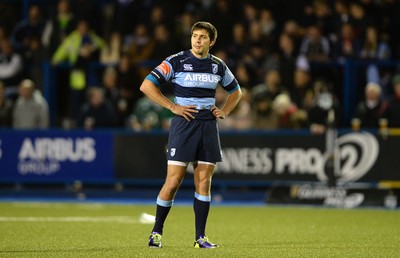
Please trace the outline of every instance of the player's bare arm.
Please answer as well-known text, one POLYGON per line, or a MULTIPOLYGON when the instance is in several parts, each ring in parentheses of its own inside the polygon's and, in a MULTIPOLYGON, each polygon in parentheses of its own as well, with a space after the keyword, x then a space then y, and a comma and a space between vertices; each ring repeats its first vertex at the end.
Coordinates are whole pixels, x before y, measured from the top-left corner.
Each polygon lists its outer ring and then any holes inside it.
POLYGON ((225 103, 221 109, 215 106, 212 107, 211 110, 212 111, 214 116, 218 118, 223 119, 228 116, 238 103, 240 100, 242 96, 242 92, 240 88, 239 89, 235 91, 228 95, 228 96, 225 103))
POLYGON ((153 101, 163 107, 168 109, 175 114, 183 117, 188 121, 195 118, 194 117, 192 113, 197 113, 198 111, 195 107, 197 106, 182 106, 174 103, 161 93, 161 92, 158 87, 157 87, 149 80, 144 80, 141 86, 140 85, 140 90, 148 97, 153 101))

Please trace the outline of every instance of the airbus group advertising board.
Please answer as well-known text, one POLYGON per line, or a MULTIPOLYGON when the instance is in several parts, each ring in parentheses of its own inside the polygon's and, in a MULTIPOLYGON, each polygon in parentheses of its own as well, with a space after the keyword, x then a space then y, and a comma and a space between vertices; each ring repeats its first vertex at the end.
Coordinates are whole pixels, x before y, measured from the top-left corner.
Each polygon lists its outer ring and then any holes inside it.
POLYGON ((109 133, 50 131, 0 131, 0 179, 3 181, 15 181, 36 180, 41 181, 58 182, 76 180, 84 180, 97 181, 113 179, 114 175, 113 154, 113 135, 109 133))

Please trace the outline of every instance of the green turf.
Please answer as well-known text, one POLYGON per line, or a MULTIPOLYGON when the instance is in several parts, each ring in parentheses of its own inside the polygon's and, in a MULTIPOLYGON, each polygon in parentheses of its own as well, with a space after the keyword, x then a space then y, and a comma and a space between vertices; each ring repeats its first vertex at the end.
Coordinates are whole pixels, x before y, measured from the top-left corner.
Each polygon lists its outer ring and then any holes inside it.
POLYGON ((164 247, 160 249, 151 249, 147 247, 147 240, 152 224, 140 224, 138 218, 142 212, 153 214, 155 208, 151 206, 97 204, 30 203, 0 203, 0 257, 400 257, 400 211, 365 209, 350 210, 289 207, 240 207, 212 206, 207 231, 211 241, 219 244, 221 248, 204 250, 192 248, 194 238, 193 213, 191 206, 174 206, 168 218, 163 238, 164 247), (79 219, 85 221, 73 221, 79 219))

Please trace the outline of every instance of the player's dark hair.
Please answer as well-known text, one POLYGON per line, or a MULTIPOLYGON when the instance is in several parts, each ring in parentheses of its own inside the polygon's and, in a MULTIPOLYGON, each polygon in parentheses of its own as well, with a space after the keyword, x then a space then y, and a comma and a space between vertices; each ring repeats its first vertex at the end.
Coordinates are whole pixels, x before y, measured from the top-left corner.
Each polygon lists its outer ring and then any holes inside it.
POLYGON ((193 35, 193 31, 196 30, 203 29, 207 31, 209 35, 211 41, 215 41, 217 37, 217 30, 211 23, 203 21, 200 21, 196 23, 192 26, 191 32, 193 35))

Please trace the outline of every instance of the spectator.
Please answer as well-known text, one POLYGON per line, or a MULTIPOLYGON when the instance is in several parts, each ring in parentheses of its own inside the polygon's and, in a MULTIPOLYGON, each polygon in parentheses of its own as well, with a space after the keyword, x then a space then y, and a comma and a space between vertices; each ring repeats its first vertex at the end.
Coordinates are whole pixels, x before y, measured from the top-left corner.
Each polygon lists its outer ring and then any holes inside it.
POLYGON ((42 44, 39 38, 32 38, 24 52, 24 60, 26 68, 25 70, 28 77, 34 81, 37 86, 37 89, 43 92, 42 86, 43 84, 43 63, 47 61, 49 57, 48 51, 42 44))
POLYGON ((184 12, 179 16, 175 25, 176 30, 175 37, 179 38, 180 44, 177 49, 190 49, 191 47, 190 43, 191 35, 191 28, 192 26, 195 22, 195 18, 193 14, 189 12, 184 12))
POLYGON ((246 64, 242 62, 241 62, 235 67, 235 71, 234 73, 241 87, 244 88, 250 89, 253 84, 254 86, 254 76, 251 75, 251 71, 250 70, 246 64))
POLYGON ((355 118, 360 119, 361 127, 368 128, 379 128, 379 121, 383 114, 385 110, 387 105, 382 99, 381 94, 382 90, 379 84, 373 83, 368 83, 365 88, 365 96, 363 100, 357 104, 355 118))
POLYGON ((341 29, 340 34, 339 34, 337 39, 334 44, 335 52, 335 59, 339 59, 340 60, 348 58, 354 58, 358 57, 358 54, 360 50, 360 43, 358 39, 354 36, 353 26, 349 23, 343 23, 341 29))
POLYGON ((216 50, 214 49, 213 53, 214 55, 219 57, 222 60, 230 67, 234 68, 236 63, 235 62, 228 54, 227 50, 225 49, 220 48, 216 50))
POLYGON ((264 81, 262 83, 255 85, 257 86, 252 87, 252 95, 255 96, 261 93, 265 92, 269 97, 271 101, 273 101, 275 97, 281 93, 284 89, 284 88, 281 84, 281 79, 279 71, 275 70, 271 70, 266 73, 264 77, 264 81))
MULTIPOLYGON (((232 7, 232 1, 226 0, 216 0, 212 1, 212 5, 210 9, 206 14, 206 20, 210 21, 218 30, 219 35, 218 38, 218 44, 220 47, 225 46, 229 44, 232 37, 232 24, 235 24, 235 18, 234 11, 232 7)), ((205 2, 207 1, 202 1, 205 2)))
POLYGON ((249 23, 248 30, 248 36, 246 40, 249 42, 249 46, 258 45, 262 45, 263 47, 267 47, 263 45, 265 44, 266 46, 265 38, 263 37, 261 25, 258 20, 254 20, 249 23))
POLYGON ((140 83, 141 83, 141 79, 136 69, 130 65, 128 56, 123 55, 120 60, 116 68, 117 74, 117 84, 120 90, 121 97, 128 100, 128 107, 132 107, 137 100, 143 96, 139 89, 140 83))
POLYGON ((174 53, 177 51, 176 44, 167 27, 163 24, 158 24, 154 29, 154 35, 155 45, 152 57, 150 58, 157 64, 163 61, 166 57, 167 53, 173 52, 174 53))
POLYGON ((156 43, 152 35, 150 34, 148 29, 145 24, 139 24, 135 27, 133 35, 126 36, 123 43, 124 47, 123 48, 125 53, 128 55, 131 65, 136 66, 138 69, 139 74, 143 79, 150 72, 151 68, 144 65, 143 62, 150 60, 153 55, 154 50, 156 43))
POLYGON ((398 30, 400 26, 400 2, 395 0, 386 0, 384 5, 382 7, 384 12, 385 13, 381 16, 386 17, 382 20, 385 21, 384 31, 386 31, 388 35, 390 35, 389 41, 389 45, 392 50, 392 52, 393 58, 397 60, 400 59, 400 37, 397 36, 398 30))
POLYGON ((82 105, 84 101, 87 75, 86 74, 86 66, 91 61, 98 61, 99 57, 99 51, 105 47, 105 43, 104 40, 91 31, 88 22, 83 20, 77 24, 77 29, 69 34, 58 48, 52 57, 52 63, 56 65, 64 61, 68 61, 72 68, 69 77, 70 96, 69 97, 69 115, 72 120, 76 119, 79 109, 82 105))
POLYGON ((14 26, 14 28, 11 34, 11 38, 12 44, 16 51, 21 51, 28 47, 32 38, 36 38, 44 40, 44 32, 46 28, 46 24, 47 24, 46 20, 42 17, 41 10, 38 5, 30 5, 27 19, 22 20, 14 26))
POLYGON ((386 42, 385 40, 381 40, 379 37, 379 32, 377 28, 375 27, 370 26, 366 28, 366 36, 360 52, 360 57, 364 59, 381 60, 385 60, 390 59, 391 55, 391 51, 389 46, 386 42))
MULTIPOLYGON (((119 0, 117 1, 108 1, 107 5, 111 4, 112 8, 112 15, 107 15, 106 18, 111 18, 111 20, 105 20, 105 22, 112 22, 112 24, 108 24, 114 29, 111 30, 118 31, 123 36, 131 32, 132 28, 132 24, 136 24, 141 18, 140 14, 143 1, 123 0, 119 0)), ((147 16, 148 18, 148 13, 147 16)))
POLYGON ((301 43, 305 34, 306 34, 306 30, 301 26, 299 25, 297 21, 291 19, 284 22, 283 28, 283 32, 281 33, 284 33, 291 37, 294 43, 296 52, 298 52, 300 48, 301 43))
POLYGON ((326 37, 322 35, 321 29, 315 25, 310 25, 307 29, 307 34, 303 38, 300 49, 300 54, 306 56, 309 62, 326 62, 330 60, 330 45, 329 41, 326 37))
POLYGON ((46 41, 44 45, 49 48, 50 53, 54 53, 59 45, 63 42, 66 37, 73 31, 76 26, 76 19, 74 15, 71 10, 70 1, 68 0, 58 0, 57 7, 54 16, 50 19, 49 24, 46 28, 45 33, 46 37, 46 41))
POLYGON ((299 109, 306 110, 310 108, 313 102, 313 93, 311 85, 312 85, 312 79, 310 74, 309 71, 301 69, 297 69, 295 70, 294 79, 294 85, 289 90, 291 98, 293 102, 299 109))
POLYGON ((169 129, 171 120, 174 114, 170 111, 156 104, 152 101, 146 96, 141 97, 136 103, 132 112, 129 119, 129 126, 132 130, 137 131, 150 131, 156 129, 167 130, 169 129))
POLYGON ((101 26, 103 23, 103 15, 98 15, 102 13, 100 9, 102 5, 97 1, 87 0, 73 0, 72 2, 71 0, 72 8, 71 8, 77 21, 85 20, 86 21, 91 25, 92 30, 96 32, 98 34, 102 31, 102 27, 101 26))
POLYGON ((387 22, 382 19, 383 15, 382 10, 382 5, 387 4, 388 1, 384 1, 366 0, 360 0, 357 2, 359 2, 365 11, 366 16, 368 16, 370 20, 371 18, 372 23, 376 25, 377 27, 381 28, 382 25, 387 22))
POLYGON ((335 126, 339 126, 341 118, 341 112, 339 103, 337 99, 334 95, 326 82, 322 81, 316 81, 313 86, 314 98, 313 104, 307 111, 308 122, 311 133, 316 134, 322 134, 326 132, 328 123, 328 118, 329 112, 333 111, 334 116, 332 118, 335 120, 331 122, 333 122, 335 126))
POLYGON ((270 95, 266 91, 262 91, 257 93, 253 96, 253 109, 252 107, 253 115, 252 117, 253 121, 253 129, 278 129, 280 125, 279 122, 279 115, 276 109, 273 108, 273 101, 270 95))
MULTIPOLYGON (((247 130, 253 128, 252 113, 252 109, 250 103, 250 95, 248 90, 242 87, 242 99, 232 111, 229 116, 224 119, 218 121, 218 125, 220 130, 247 130)), ((218 107, 221 103, 221 97, 224 101, 227 95, 226 91, 224 91, 222 87, 216 87, 216 104, 218 107)))
POLYGON ((151 8, 151 9, 149 17, 149 21, 147 22, 147 26, 154 29, 156 27, 161 24, 167 27, 169 20, 165 12, 166 10, 167 9, 160 5, 156 5, 151 8))
POLYGON ((319 0, 314 0, 312 6, 312 17, 311 19, 313 24, 320 28, 328 38, 334 37, 334 19, 332 13, 332 11, 328 2, 329 1, 319 0))
POLYGON ((256 7, 253 3, 248 2, 244 2, 246 3, 243 3, 243 11, 242 15, 243 19, 241 22, 247 27, 245 28, 250 28, 252 22, 256 22, 258 19, 258 11, 256 7))
POLYGON ((6 27, 0 23, 0 42, 5 41, 3 40, 8 40, 8 37, 6 27))
POLYGON ((13 3, 9 2, 1 1, 0 6, 0 25, 1 29, 0 30, 4 30, 5 34, 8 35, 19 21, 20 21, 21 13, 21 4, 19 3, 13 3))
POLYGON ((297 20, 302 26, 307 27, 311 25, 316 25, 315 22, 314 11, 313 6, 314 0, 310 0, 312 1, 304 1, 303 0, 304 4, 303 8, 296 10, 298 11, 300 16, 297 20))
POLYGON ((374 25, 374 23, 371 17, 367 15, 364 8, 360 3, 356 1, 353 1, 349 4, 350 22, 353 25, 355 37, 361 40, 365 39, 366 32, 366 28, 374 25))
POLYGON ((107 67, 104 72, 102 80, 106 99, 112 104, 117 116, 117 126, 122 127, 124 126, 129 112, 132 108, 131 102, 128 96, 124 96, 124 91, 119 88, 118 81, 118 75, 116 70, 111 67, 107 67))
POLYGON ((277 25, 272 13, 271 10, 267 9, 263 9, 260 11, 260 15, 259 22, 261 28, 261 32, 264 38, 270 38, 270 40, 274 39, 275 37, 276 30, 277 25))
POLYGON ((272 52, 272 47, 263 36, 260 25, 258 21, 253 21, 250 25, 249 32, 249 36, 247 40, 249 44, 247 45, 247 49, 246 53, 244 57, 244 61, 250 70, 251 74, 256 76, 251 78, 257 80, 262 76, 266 69, 267 70, 272 67, 272 68, 276 68, 274 63, 269 55, 270 52, 272 52))
POLYGON ((286 93, 281 93, 276 97, 272 103, 272 107, 274 111, 278 116, 278 129, 286 129, 301 128, 303 123, 306 119, 306 115, 303 111, 299 111, 295 104, 291 100, 290 96, 286 93))
MULTIPOLYGON (((380 40, 379 32, 377 28, 373 26, 366 27, 366 35, 359 54, 361 59, 374 61, 377 60, 387 60, 391 58, 391 50, 389 46, 386 42, 386 40, 380 40)), ((367 82, 373 82, 380 83, 379 74, 379 69, 377 65, 373 63, 369 63, 366 69, 367 82)), ((382 86, 385 87, 385 85, 382 86)))
POLYGON ((112 32, 109 39, 106 44, 104 48, 101 50, 100 57, 100 61, 102 64, 109 65, 117 65, 121 57, 122 49, 121 50, 122 44, 122 39, 120 33, 116 32, 112 32))
POLYGON ((393 79, 394 95, 392 99, 388 104, 388 106, 383 116, 383 117, 387 119, 389 127, 396 128, 400 128, 400 75, 396 75, 393 79))
POLYGON ((97 128, 105 128, 116 127, 117 124, 116 113, 111 103, 105 98, 103 89, 96 87, 92 87, 88 89, 88 97, 87 102, 82 105, 78 118, 77 123, 78 127, 83 128, 87 130, 91 130, 97 128))
POLYGON ((0 81, 0 128, 4 128, 5 127, 10 128, 12 125, 12 118, 13 104, 11 100, 6 97, 4 84, 0 81))
POLYGON ((75 65, 82 59, 89 61, 90 60, 98 60, 99 51, 105 47, 105 43, 103 39, 97 35, 97 34, 90 30, 90 26, 88 22, 82 19, 77 25, 76 29, 68 35, 57 49, 52 58, 53 64, 59 64, 59 63, 67 60, 70 64, 75 65))
POLYGON ((282 80, 282 85, 286 86, 293 85, 294 79, 294 73, 296 66, 298 55, 294 41, 290 35, 286 33, 282 33, 279 37, 278 63, 279 68, 280 76, 282 80))
POLYGON ((339 35, 341 30, 343 26, 343 24, 349 23, 350 20, 349 7, 345 0, 336 0, 334 4, 334 12, 332 16, 334 29, 334 34, 339 35))
POLYGON ((30 80, 26 79, 20 82, 19 89, 19 96, 16 102, 13 112, 13 129, 45 129, 49 127, 49 113, 47 101, 43 97, 39 91, 35 89, 35 84, 30 80))
POLYGON ((232 28, 232 33, 233 37, 232 40, 228 43, 227 47, 227 51, 230 57, 236 61, 237 61, 243 58, 246 52, 247 46, 248 48, 247 33, 245 27, 242 23, 235 23, 232 28))
POLYGON ((9 86, 15 86, 20 82, 23 75, 23 70, 24 66, 22 57, 19 53, 15 52, 9 40, 4 40, 0 42, 0 80, 4 83, 6 87, 9 86))

